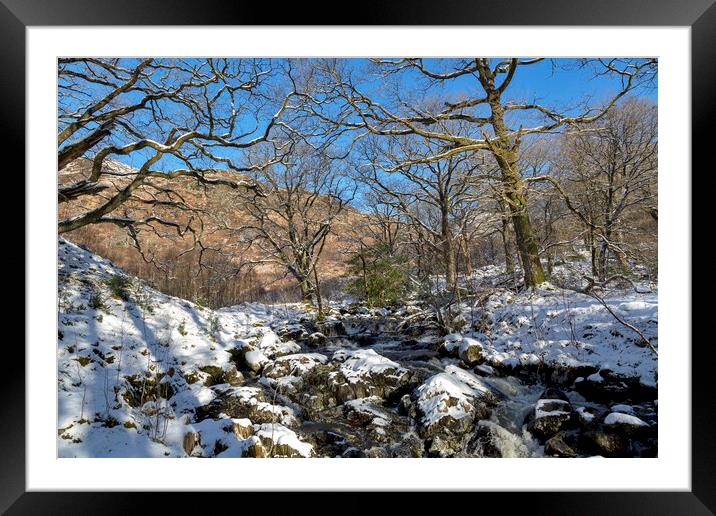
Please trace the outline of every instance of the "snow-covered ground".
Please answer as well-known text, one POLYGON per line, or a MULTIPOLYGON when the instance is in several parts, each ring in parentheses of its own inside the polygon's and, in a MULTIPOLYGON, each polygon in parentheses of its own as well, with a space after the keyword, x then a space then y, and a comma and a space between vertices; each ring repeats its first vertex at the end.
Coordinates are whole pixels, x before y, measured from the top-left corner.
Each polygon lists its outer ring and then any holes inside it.
MULTIPOLYGON (((58 456, 63 457, 169 457, 314 456, 316 451, 302 433, 301 408, 274 394, 293 392, 314 369, 324 374, 325 386, 294 398, 334 406, 343 404, 346 414, 366 409, 385 425, 390 418, 379 404, 395 392, 408 388, 419 412, 410 418, 428 434, 447 428, 450 432, 479 430, 499 437, 505 447, 524 447, 525 440, 483 417, 498 400, 484 380, 519 366, 598 370, 575 381, 597 383, 628 378, 653 389, 657 384, 657 357, 650 349, 638 346, 640 336, 618 322, 598 300, 587 295, 546 284, 542 288, 520 292, 498 286, 503 278, 496 267, 484 267, 464 282, 493 292, 481 306, 472 306, 469 298, 460 304, 461 330, 440 340, 449 357, 424 359, 436 373, 417 379, 398 357, 394 360, 339 339, 329 345, 311 344, 317 352, 307 352, 306 343, 319 334, 308 336, 301 320, 311 316, 302 305, 265 305, 251 302, 215 311, 159 292, 140 280, 128 276, 109 262, 61 238, 59 242, 58 385, 58 456), (238 406, 241 417, 230 417, 221 408, 238 406), (290 339, 302 332, 303 346, 290 339)), ((658 349, 657 291, 652 284, 639 290, 614 290, 604 298, 611 310, 637 329, 658 349)), ((332 304, 323 327, 344 323, 350 334, 364 320, 382 331, 422 317, 415 303, 397 310, 359 308, 346 316, 347 303, 332 304)), ((614 405, 604 425, 637 425, 628 405, 614 405)), ((413 341, 423 346, 436 337, 416 334, 413 341)), ((558 268, 556 276, 568 277, 574 270, 558 268)))
MULTIPOLYGON (((641 339, 636 332, 620 324, 598 300, 588 295, 547 286, 517 294, 506 289, 497 291, 485 304, 484 310, 473 310, 468 303, 461 306, 462 314, 469 326, 482 326, 482 331, 468 331, 453 337, 458 344, 462 338, 472 338, 481 343, 487 364, 509 366, 546 364, 574 368, 581 366, 593 366, 630 378, 638 378, 643 385, 657 386, 657 357, 649 348, 639 346, 641 339), (474 317, 484 317, 482 322, 474 321, 474 317)), ((603 299, 619 317, 639 329, 658 350, 658 305, 656 289, 645 293, 622 290, 606 295, 603 299)))
MULTIPOLYGON (((201 442, 193 453, 199 453, 204 445, 204 455, 213 455, 217 440, 228 448, 217 456, 239 456, 267 431, 258 424, 255 435, 243 440, 234 437, 234 421, 230 418, 194 422, 194 409, 212 401, 226 384, 206 386, 204 380, 214 371, 204 372, 200 369, 212 365, 229 374, 237 375, 228 351, 254 340, 268 353, 282 347, 293 349, 289 343, 282 343, 268 325, 292 315, 290 306, 273 307, 253 304, 215 311, 158 292, 135 278, 130 278, 108 261, 60 238, 59 244, 58 397, 58 453, 60 457, 175 457, 188 455, 183 446, 186 435, 193 432, 201 435, 201 442), (167 399, 151 396, 161 382, 170 385, 173 395, 167 399), (116 278, 128 278, 130 284, 120 289, 110 287, 123 281, 116 278), (121 299, 123 290, 127 292, 126 300, 121 299)), ((289 428, 283 428, 273 436, 280 444, 297 438, 289 428)), ((311 454, 306 445, 300 445, 300 453, 311 454)))

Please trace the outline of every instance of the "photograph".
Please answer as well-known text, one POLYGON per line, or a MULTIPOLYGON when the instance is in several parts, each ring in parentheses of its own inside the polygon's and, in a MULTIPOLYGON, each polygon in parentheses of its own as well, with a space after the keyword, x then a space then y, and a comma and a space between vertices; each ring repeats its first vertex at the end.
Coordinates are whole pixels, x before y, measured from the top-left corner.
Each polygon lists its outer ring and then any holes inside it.
POLYGON ((659 57, 592 56, 578 57, 314 57, 62 56, 56 58, 56 87, 57 215, 57 248, 56 435, 56 458, 612 458, 659 458, 659 179, 659 57))

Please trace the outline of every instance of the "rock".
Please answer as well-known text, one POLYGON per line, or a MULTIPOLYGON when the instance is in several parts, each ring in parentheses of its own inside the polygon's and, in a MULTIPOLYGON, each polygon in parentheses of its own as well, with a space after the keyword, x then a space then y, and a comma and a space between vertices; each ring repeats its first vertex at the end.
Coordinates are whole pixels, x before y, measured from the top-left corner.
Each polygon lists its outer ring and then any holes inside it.
POLYGON ((439 373, 429 378, 414 391, 413 395, 419 414, 419 430, 422 436, 429 438, 439 436, 447 442, 435 446, 451 445, 454 451, 459 451, 459 437, 472 430, 475 421, 489 416, 492 407, 497 401, 495 394, 476 376, 455 366, 447 366, 444 373, 439 373))
POLYGON ((187 455, 191 455, 195 447, 199 442, 200 437, 198 433, 190 431, 186 433, 183 439, 182 446, 184 450, 187 455))
POLYGON ((483 354, 482 345, 476 340, 469 338, 464 338, 460 344, 458 350, 458 357, 469 366, 473 366, 482 360, 483 354))
POLYGON ((298 425, 298 420, 294 412, 291 408, 267 402, 261 389, 257 387, 243 386, 224 389, 218 392, 219 396, 208 405, 196 409, 197 419, 215 418, 223 415, 233 419, 248 419, 255 423, 269 423, 276 422, 289 427, 294 427, 298 425))
POLYGON ((210 386, 222 384, 228 384, 234 386, 242 384, 244 380, 243 375, 239 372, 234 364, 228 364, 222 367, 211 365, 204 366, 199 368, 205 386, 210 386))
POLYGON ((325 336, 330 337, 344 336, 348 334, 347 333, 342 321, 333 319, 328 319, 323 321, 319 321, 315 323, 318 331, 325 336))
POLYGON ((481 457, 529 457, 529 451, 523 439, 494 422, 487 420, 483 421, 479 421, 475 428, 475 432, 468 443, 466 449, 469 455, 481 457))
POLYGON ((254 425, 254 435, 259 439, 264 451, 266 457, 287 457, 291 458, 310 457, 313 455, 313 447, 308 443, 301 441, 295 432, 284 426, 279 424, 262 424, 258 425, 254 425))
POLYGON ((588 407, 578 407, 575 411, 576 417, 577 415, 577 420, 583 428, 591 428, 595 427, 598 423, 598 415, 596 410, 588 407))
POLYGON ((309 345, 315 347, 326 342, 327 338, 323 333, 318 332, 314 332, 308 337, 308 341, 309 345))
POLYGON ((292 340, 301 340, 306 339, 309 335, 309 333, 303 325, 295 323, 296 324, 287 324, 282 326, 276 330, 278 335, 283 339, 292 340))
POLYGON ((236 419, 232 419, 233 426, 232 427, 234 433, 238 439, 248 439, 253 433, 253 424, 249 419, 245 418, 238 418, 236 419))
POLYGON ((261 371, 265 365, 269 363, 269 359, 260 351, 256 350, 252 350, 245 353, 244 356, 245 363, 247 368, 253 372, 257 373, 261 371))
POLYGON ((427 449, 428 456, 433 457, 450 457, 455 455, 460 448, 460 444, 455 442, 455 440, 448 438, 444 438, 440 436, 436 436, 430 440, 427 449))
POLYGON ((371 447, 363 452, 363 457, 368 458, 390 458, 389 452, 385 449, 381 447, 371 447))
POLYGON ((539 399, 535 407, 534 414, 534 419, 528 424, 528 431, 538 439, 542 441, 556 434, 567 423, 572 419, 572 409, 569 403, 559 399, 539 399))
POLYGON ((412 377, 410 372, 395 362, 380 355, 371 349, 352 351, 340 350, 335 353, 333 358, 341 363, 336 371, 329 373, 327 377, 327 386, 339 403, 354 399, 375 396, 387 398, 397 394, 409 387, 412 377))
POLYGON ((564 401, 570 404, 570 401, 566 394, 561 390, 553 387, 549 387, 543 391, 539 398, 540 399, 556 399, 564 401))
POLYGON ((604 422, 605 428, 612 432, 620 432, 626 435, 632 435, 649 428, 649 425, 639 418, 632 415, 619 412, 611 412, 605 417, 604 422))
POLYGON ((413 433, 408 433, 401 436, 397 443, 390 446, 389 451, 391 457, 402 458, 418 458, 423 456, 424 450, 424 443, 418 436, 413 433))
POLYGON ((570 441, 574 442, 574 439, 570 439, 568 435, 564 432, 559 432, 545 442, 544 450, 547 455, 568 458, 573 458, 578 456, 578 452, 567 442, 570 441))
POLYGON ((622 435, 614 433, 606 432, 598 430, 582 433, 583 440, 585 444, 585 448, 595 454, 602 455, 608 457, 627 457, 630 446, 629 440, 622 435))
POLYGON ((656 394, 656 386, 648 386, 642 383, 639 377, 629 377, 625 375, 616 373, 607 369, 603 369, 598 372, 590 375, 585 378, 577 378, 574 385, 575 389, 586 398, 592 400, 600 402, 606 402, 621 401, 629 399, 636 400, 652 400, 656 394))
POLYGON ((462 335, 458 334, 450 334, 445 336, 444 340, 439 344, 437 349, 440 354, 446 356, 456 356, 460 343, 462 339, 462 335))
POLYGON ((320 364, 325 364, 328 360, 327 356, 317 353, 302 353, 298 354, 285 355, 276 359, 275 361, 265 367, 262 374, 265 378, 277 379, 290 376, 295 377, 299 377, 303 376, 316 366, 320 364))
POLYGON ((242 454, 242 457, 253 458, 263 458, 267 456, 267 453, 261 441, 257 436, 253 436, 251 442, 247 445, 242 454))
POLYGON ((613 412, 617 412, 621 413, 634 415, 635 413, 634 408, 631 406, 623 404, 616 404, 611 407, 611 411, 613 412))
POLYGON ((348 401, 343 404, 343 413, 349 423, 355 426, 364 428, 367 432, 370 439, 375 442, 394 442, 399 440, 399 435, 396 435, 397 426, 390 414, 382 407, 382 399, 377 397, 371 397, 348 401))
POLYGON ((224 367, 223 376, 224 383, 227 383, 232 386, 236 386, 240 385, 244 382, 244 378, 241 372, 238 371, 235 365, 231 364, 224 367))
POLYGON ((418 419, 416 407, 410 395, 405 393, 401 398, 398 405, 398 411, 399 413, 410 417, 414 419, 418 419))
POLYGON ((292 340, 282 341, 279 336, 271 331, 269 331, 263 335, 256 343, 254 347, 269 359, 274 359, 278 357, 294 353, 300 352, 301 348, 297 343, 292 340))

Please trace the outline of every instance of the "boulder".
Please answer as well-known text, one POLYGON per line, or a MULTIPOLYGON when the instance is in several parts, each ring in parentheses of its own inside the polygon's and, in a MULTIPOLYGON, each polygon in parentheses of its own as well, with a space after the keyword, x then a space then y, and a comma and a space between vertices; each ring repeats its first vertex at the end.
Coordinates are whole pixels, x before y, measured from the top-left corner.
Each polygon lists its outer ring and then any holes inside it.
POLYGON ((372 349, 354 351, 340 350, 335 353, 333 359, 341 363, 337 369, 327 375, 327 387, 339 403, 354 399, 375 396, 386 398, 392 397, 407 389, 410 385, 412 378, 411 373, 397 363, 377 353, 372 349))
POLYGON ((231 419, 233 424, 232 428, 234 433, 238 439, 248 439, 253 433, 253 425, 250 419, 244 418, 231 419))
POLYGON ((636 416, 620 412, 610 412, 605 418, 603 424, 608 431, 621 433, 625 435, 632 435, 640 433, 649 428, 648 424, 636 416))
POLYGON ((528 425, 528 431, 542 442, 555 434, 572 419, 572 409, 570 404, 560 399, 539 399, 534 410, 534 417, 528 425))
POLYGON ((564 432, 558 432, 557 434, 550 438, 545 443, 544 450, 547 455, 551 456, 567 458, 573 458, 579 455, 575 448, 576 448, 576 436, 568 434, 564 432))
POLYGON ((261 371, 265 365, 269 364, 269 360, 260 350, 250 350, 244 354, 244 360, 247 368, 252 372, 257 373, 261 371))
POLYGON ((482 360, 483 356, 483 352, 482 345, 477 340, 469 338, 464 338, 458 348, 458 356, 467 365, 472 367, 482 360))
POLYGON ((200 437, 198 433, 190 431, 185 434, 183 439, 182 446, 184 450, 187 455, 191 455, 195 447, 199 442, 200 437))
POLYGON ((314 353, 301 353, 297 354, 285 355, 278 358, 264 368, 262 375, 267 378, 276 379, 287 377, 302 377, 312 369, 318 365, 327 363, 328 359, 325 355, 314 353))
POLYGON ((277 334, 283 339, 290 340, 301 340, 306 339, 309 335, 309 333, 304 326, 300 324, 295 323, 293 324, 286 324, 280 327, 276 330, 277 334))
POLYGON ((516 435, 505 428, 492 421, 486 420, 479 421, 475 428, 475 432, 468 443, 467 448, 468 455, 482 457, 511 458, 528 457, 530 452, 521 436, 516 435))
POLYGON ((325 320, 316 322, 317 331, 325 337, 330 337, 345 336, 347 333, 342 321, 335 319, 327 319, 325 320))
POLYGON ((316 347, 326 342, 328 338, 323 333, 315 332, 308 336, 308 344, 313 347, 316 347))
POLYGON ((608 457, 625 457, 629 456, 630 444, 629 440, 624 436, 620 434, 608 432, 601 430, 593 430, 582 434, 585 448, 592 453, 608 457))
POLYGON ((198 419, 225 417, 233 419, 248 419, 255 423, 271 423, 276 422, 289 427, 294 427, 298 425, 298 420, 295 413, 291 408, 279 405, 274 405, 266 400, 262 390, 258 387, 246 386, 236 387, 217 390, 218 396, 208 405, 200 407, 196 410, 198 419))
POLYGON ((432 448, 448 445, 455 451, 459 451, 459 438, 473 429, 475 421, 487 418, 497 401, 496 394, 475 375, 452 365, 447 367, 444 373, 439 373, 429 378, 413 392, 413 396, 419 417, 419 431, 424 438, 442 437, 432 448))
POLYGON ((283 457, 294 458, 309 457, 313 456, 313 447, 308 443, 301 441, 295 432, 280 424, 262 424, 258 425, 254 425, 254 436, 258 438, 263 449, 264 456, 269 457, 283 457))

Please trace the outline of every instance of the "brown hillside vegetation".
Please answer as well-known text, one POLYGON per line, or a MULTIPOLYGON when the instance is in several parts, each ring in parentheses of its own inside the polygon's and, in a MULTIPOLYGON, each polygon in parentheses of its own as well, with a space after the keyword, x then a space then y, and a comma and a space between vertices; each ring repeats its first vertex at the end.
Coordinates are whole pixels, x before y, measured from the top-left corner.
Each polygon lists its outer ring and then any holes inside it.
MULTIPOLYGON (((300 299, 298 289, 283 267, 265 260, 265 254, 235 230, 247 220, 246 206, 237 192, 225 185, 204 186, 191 177, 168 180, 153 178, 135 192, 132 198, 118 210, 120 218, 144 219, 151 216, 170 219, 180 223, 177 228, 149 223, 138 230, 135 238, 123 227, 109 223, 88 225, 64 234, 63 236, 112 261, 127 272, 147 280, 166 293, 187 299, 198 300, 211 306, 229 306, 244 301, 294 301, 300 299), (167 201, 164 205, 145 202, 149 199, 167 201)), ((347 256, 356 248, 356 231, 367 216, 348 206, 335 220, 317 267, 324 295, 330 296, 338 286, 346 271, 347 256)), ((63 219, 95 207, 127 184, 135 169, 115 160, 106 160, 104 165, 107 169, 98 195, 85 195, 59 205, 59 217, 63 219)), ((75 183, 88 177, 92 160, 80 158, 67 165, 58 175, 59 186, 75 183)), ((213 176, 237 178, 235 173, 217 170, 213 176)))

